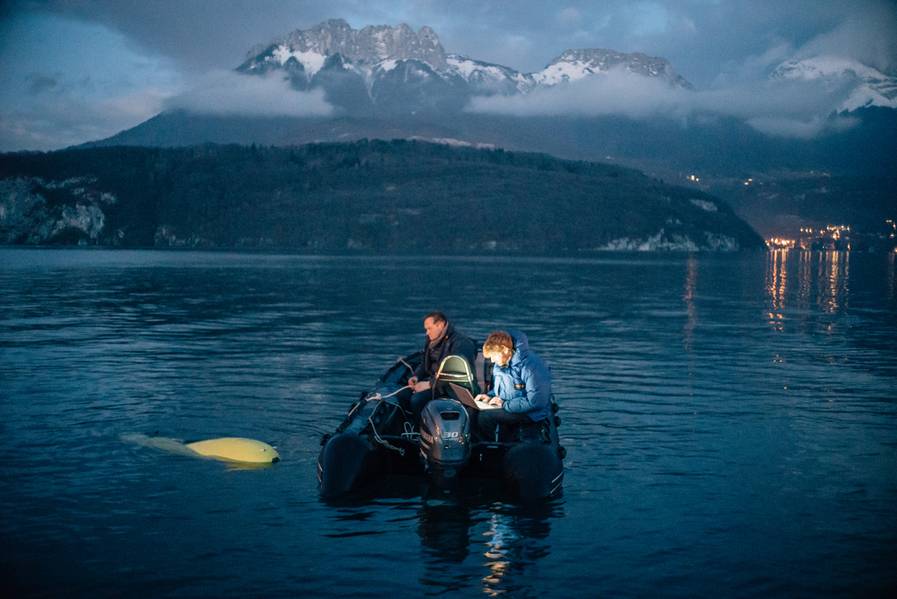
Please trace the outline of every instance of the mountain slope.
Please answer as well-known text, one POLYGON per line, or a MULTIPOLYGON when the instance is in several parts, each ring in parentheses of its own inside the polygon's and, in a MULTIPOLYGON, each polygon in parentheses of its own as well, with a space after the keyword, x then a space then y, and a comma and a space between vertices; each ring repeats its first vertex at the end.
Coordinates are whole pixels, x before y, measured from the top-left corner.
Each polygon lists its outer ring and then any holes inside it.
POLYGON ((699 191, 670 186, 631 170, 583 162, 563 161, 547 156, 400 141, 310 145, 297 148, 210 146, 177 149, 103 148, 39 154, 9 154, 0 156, 0 241, 7 243, 92 243, 121 246, 274 247, 308 251, 439 252, 445 253, 520 252, 534 253, 585 252, 606 249, 653 250, 729 250, 764 247, 761 238, 723 202, 699 191))

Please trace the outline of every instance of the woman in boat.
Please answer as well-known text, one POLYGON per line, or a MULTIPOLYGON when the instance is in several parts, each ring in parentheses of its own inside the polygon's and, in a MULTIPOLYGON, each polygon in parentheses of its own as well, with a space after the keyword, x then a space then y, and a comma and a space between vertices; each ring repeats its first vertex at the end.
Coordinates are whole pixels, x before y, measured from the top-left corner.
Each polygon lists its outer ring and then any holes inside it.
POLYGON ((481 438, 491 438, 498 424, 527 424, 544 420, 550 417, 551 383, 550 371, 541 358, 529 348, 527 336, 519 331, 495 331, 488 336, 483 346, 483 356, 493 362, 493 391, 491 395, 481 395, 476 398, 502 409, 480 411, 477 418, 477 427, 481 438))

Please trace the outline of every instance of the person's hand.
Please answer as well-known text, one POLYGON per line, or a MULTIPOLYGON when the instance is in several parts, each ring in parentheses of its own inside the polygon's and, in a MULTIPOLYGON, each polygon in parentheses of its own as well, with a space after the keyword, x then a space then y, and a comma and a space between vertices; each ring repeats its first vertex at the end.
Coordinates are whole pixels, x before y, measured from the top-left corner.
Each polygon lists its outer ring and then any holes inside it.
POLYGON ((415 376, 411 376, 408 380, 407 386, 413 389, 417 383, 419 379, 415 376))
POLYGON ((475 401, 488 403, 490 399, 490 397, 486 394, 478 394, 474 399, 475 401))
POLYGON ((430 382, 427 380, 417 382, 412 388, 416 392, 421 392, 430 389, 430 382))
POLYGON ((502 407, 503 403, 503 401, 500 397, 496 396, 489 400, 489 404, 492 405, 499 407, 502 407))

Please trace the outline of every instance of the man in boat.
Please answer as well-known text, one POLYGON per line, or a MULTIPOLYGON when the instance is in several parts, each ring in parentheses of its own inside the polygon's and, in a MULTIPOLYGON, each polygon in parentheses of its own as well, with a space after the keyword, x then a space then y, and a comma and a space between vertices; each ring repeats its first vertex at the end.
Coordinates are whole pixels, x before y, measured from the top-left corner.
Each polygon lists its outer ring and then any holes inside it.
POLYGON ((483 346, 483 356, 493 362, 493 390, 490 395, 480 394, 474 399, 500 408, 479 411, 477 415, 477 429, 482 438, 492 438, 498 424, 526 424, 547 419, 550 415, 551 383, 551 372, 541 358, 529 348, 527 336, 519 331, 495 331, 488 336, 483 346))
POLYGON ((473 340, 457 331, 442 312, 435 311, 426 315, 423 322, 427 338, 424 346, 422 362, 417 368, 408 382, 408 387, 413 391, 406 405, 410 407, 415 421, 419 421, 421 412, 426 404, 433 398, 433 382, 439 365, 446 356, 453 355, 458 355, 466 359, 471 367, 475 364, 476 346, 473 340))

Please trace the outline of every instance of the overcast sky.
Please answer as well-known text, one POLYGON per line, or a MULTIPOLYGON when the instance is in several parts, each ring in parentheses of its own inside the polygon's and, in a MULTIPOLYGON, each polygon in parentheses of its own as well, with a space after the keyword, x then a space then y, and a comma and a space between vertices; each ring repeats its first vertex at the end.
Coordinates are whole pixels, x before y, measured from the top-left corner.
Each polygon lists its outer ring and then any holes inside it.
MULTIPOLYGON (((748 89, 767 75, 769 68, 786 59, 823 53, 852 58, 892 75, 897 73, 897 3, 879 0, 828 1, 824 0, 703 0, 570 2, 536 2, 525 0, 411 0, 383 2, 359 0, 306 1, 302 0, 15 0, 0 3, 0 150, 51 149, 104 137, 142 122, 166 106, 195 96, 197 82, 207 82, 206 89, 233 89, 238 102, 241 89, 230 73, 252 46, 330 18, 344 18, 356 29, 366 25, 406 23, 416 29, 427 24, 437 32, 446 50, 530 72, 540 69, 567 48, 604 48, 662 56, 699 90, 698 102, 708 106, 729 104, 735 90, 748 89)), ((328 108, 319 95, 309 95, 305 103, 315 114, 326 114, 328 108)), ((558 106, 570 105, 591 92, 584 86, 558 106)), ((260 83, 276 93, 279 81, 260 83)), ((478 109, 499 109, 487 104, 478 109)))

